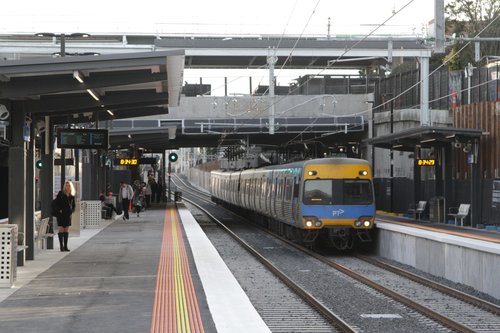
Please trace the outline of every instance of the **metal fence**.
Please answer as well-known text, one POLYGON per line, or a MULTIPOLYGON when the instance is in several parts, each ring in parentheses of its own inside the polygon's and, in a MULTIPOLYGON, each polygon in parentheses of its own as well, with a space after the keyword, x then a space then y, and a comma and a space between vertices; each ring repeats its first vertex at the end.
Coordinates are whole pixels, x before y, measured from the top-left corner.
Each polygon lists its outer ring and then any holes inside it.
MULTIPOLYGON (((429 107, 432 109, 454 109, 462 105, 476 103, 484 101, 495 101, 500 100, 500 64, 496 64, 470 70, 449 71, 448 69, 444 68, 434 72, 429 76, 429 107)), ((375 86, 375 106, 377 111, 388 111, 390 108, 390 103, 382 105, 393 97, 397 97, 394 102, 394 109, 420 108, 420 74, 419 69, 407 72, 398 74, 379 80, 375 86)))

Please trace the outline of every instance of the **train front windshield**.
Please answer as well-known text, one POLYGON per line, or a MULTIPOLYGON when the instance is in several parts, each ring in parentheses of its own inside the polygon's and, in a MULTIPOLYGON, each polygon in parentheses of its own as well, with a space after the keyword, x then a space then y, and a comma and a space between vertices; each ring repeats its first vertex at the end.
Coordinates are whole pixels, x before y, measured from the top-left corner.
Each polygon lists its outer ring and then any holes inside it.
POLYGON ((307 180, 304 185, 304 190, 303 203, 307 205, 367 205, 373 203, 373 199, 372 186, 370 180, 358 179, 318 179, 314 180, 307 180))

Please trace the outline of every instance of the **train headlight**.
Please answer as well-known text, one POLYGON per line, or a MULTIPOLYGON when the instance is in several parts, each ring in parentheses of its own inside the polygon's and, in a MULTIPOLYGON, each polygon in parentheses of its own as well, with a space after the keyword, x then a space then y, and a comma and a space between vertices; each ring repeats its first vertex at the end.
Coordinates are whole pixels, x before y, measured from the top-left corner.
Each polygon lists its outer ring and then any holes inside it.
POLYGON ((355 227, 361 228, 359 227, 365 227, 367 228, 371 226, 372 224, 372 219, 374 218, 367 216, 362 216, 354 222, 355 227))
POLYGON ((366 170, 361 170, 357 173, 361 176, 366 176, 368 175, 368 171, 366 170))
POLYGON ((317 217, 313 216, 304 216, 303 219, 304 226, 307 228, 311 228, 315 227, 318 228, 322 226, 322 223, 317 217))

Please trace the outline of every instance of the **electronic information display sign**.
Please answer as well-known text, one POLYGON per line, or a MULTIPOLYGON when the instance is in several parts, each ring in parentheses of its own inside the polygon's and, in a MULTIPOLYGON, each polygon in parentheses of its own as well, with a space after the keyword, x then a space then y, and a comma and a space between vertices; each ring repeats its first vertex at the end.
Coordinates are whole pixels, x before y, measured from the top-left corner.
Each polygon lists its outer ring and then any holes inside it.
POLYGON ((59 148, 78 148, 101 149, 108 150, 108 130, 104 129, 59 129, 57 139, 58 139, 57 143, 59 148))
POLYGON ((116 159, 115 160, 115 165, 121 165, 126 166, 130 165, 147 164, 156 164, 158 159, 154 158, 118 158, 116 159))
POLYGON ((436 164, 436 160, 434 159, 418 159, 417 161, 417 165, 420 166, 435 166, 436 164))

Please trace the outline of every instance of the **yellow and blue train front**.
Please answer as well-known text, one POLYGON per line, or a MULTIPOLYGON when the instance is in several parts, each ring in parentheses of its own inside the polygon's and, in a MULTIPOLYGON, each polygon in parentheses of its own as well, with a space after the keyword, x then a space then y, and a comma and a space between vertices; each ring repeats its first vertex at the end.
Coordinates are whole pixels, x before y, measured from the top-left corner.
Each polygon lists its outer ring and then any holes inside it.
POLYGON ((371 170, 368 164, 361 160, 347 159, 347 158, 328 163, 305 164, 304 169, 304 182, 301 206, 303 229, 313 229, 337 227, 350 227, 356 229, 371 229, 374 223, 375 211, 371 170))

